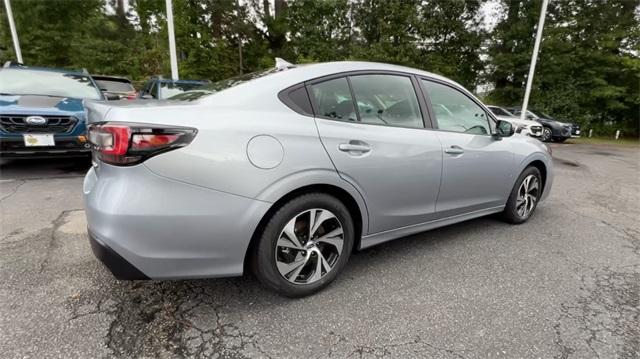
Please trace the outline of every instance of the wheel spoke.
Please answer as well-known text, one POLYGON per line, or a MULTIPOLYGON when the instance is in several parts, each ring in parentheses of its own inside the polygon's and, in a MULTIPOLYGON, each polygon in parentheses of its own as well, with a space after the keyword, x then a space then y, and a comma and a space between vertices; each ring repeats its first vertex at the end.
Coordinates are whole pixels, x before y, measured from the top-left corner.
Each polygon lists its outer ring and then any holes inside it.
POLYGON ((329 272, 329 271, 332 267, 328 262, 324 256, 321 252, 322 251, 318 251, 318 255, 321 261, 322 266, 325 270, 325 272, 329 272))
POLYGON ((326 243, 335 247, 338 253, 341 254, 344 241, 342 237, 343 231, 341 227, 339 227, 321 237, 317 239, 317 242, 326 243))
POLYGON ((533 182, 530 184, 528 192, 530 193, 531 192, 538 189, 538 183, 537 179, 534 178, 533 182))
POLYGON ((291 281, 295 281, 304 267, 309 260, 309 254, 301 259, 290 263, 285 263, 277 260, 277 265, 278 269, 283 276, 291 281))
POLYGON ((278 247, 282 247, 300 250, 302 248, 288 238, 288 236, 284 235, 286 236, 282 236, 279 238, 277 243, 278 247))
POLYGON ((295 233, 295 225, 297 218, 296 216, 295 218, 288 222, 286 226, 284 228, 283 232, 287 237, 296 247, 297 248, 301 248, 303 247, 300 241, 297 237, 295 233))
POLYGON ((526 177, 524 181, 523 182, 524 192, 525 194, 529 192, 529 187, 530 177, 526 177))
POLYGON ((323 210, 311 210, 312 218, 312 222, 310 222, 310 229, 309 238, 313 238, 313 236, 321 225, 325 222, 335 217, 331 212, 323 210))
POLYGON ((322 277, 322 270, 323 260, 324 258, 320 252, 321 251, 317 251, 315 270, 311 278, 309 278, 308 282, 314 282, 318 280, 322 277))

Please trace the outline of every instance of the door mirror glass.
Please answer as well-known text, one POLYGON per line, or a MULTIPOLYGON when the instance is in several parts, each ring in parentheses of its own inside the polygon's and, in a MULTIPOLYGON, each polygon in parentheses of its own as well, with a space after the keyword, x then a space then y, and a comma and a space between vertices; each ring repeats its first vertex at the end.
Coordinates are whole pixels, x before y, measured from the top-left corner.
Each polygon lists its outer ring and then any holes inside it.
POLYGON ((498 120, 496 124, 496 127, 497 135, 501 137, 508 137, 513 135, 515 131, 515 128, 510 122, 502 120, 498 120))

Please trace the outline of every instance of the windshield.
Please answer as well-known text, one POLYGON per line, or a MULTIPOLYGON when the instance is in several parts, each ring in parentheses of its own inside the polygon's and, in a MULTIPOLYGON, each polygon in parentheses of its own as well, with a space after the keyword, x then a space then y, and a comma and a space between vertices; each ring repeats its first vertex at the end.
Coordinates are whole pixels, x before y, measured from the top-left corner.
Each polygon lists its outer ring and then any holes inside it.
POLYGON ((95 86, 88 75, 63 73, 57 72, 22 69, 2 69, 0 72, 0 93, 15 95, 38 95, 68 97, 84 99, 101 99, 101 94, 95 86))
POLYGON ((130 92, 135 91, 134 87, 128 81, 108 80, 94 79, 100 89, 104 91, 111 92, 130 92))
POLYGON ((161 88, 161 98, 167 98, 192 90, 202 87, 204 83, 192 83, 170 82, 163 82, 160 84, 161 88))
POLYGON ((271 68, 271 69, 254 72, 211 83, 200 87, 196 90, 174 96, 169 99, 174 100, 180 100, 193 101, 205 96, 211 95, 222 90, 241 84, 248 81, 262 77, 275 72, 282 71, 282 69, 271 68))
POLYGON ((505 110, 501 108, 497 107, 489 107, 490 110, 496 115, 500 116, 504 116, 513 117, 513 115, 505 110))

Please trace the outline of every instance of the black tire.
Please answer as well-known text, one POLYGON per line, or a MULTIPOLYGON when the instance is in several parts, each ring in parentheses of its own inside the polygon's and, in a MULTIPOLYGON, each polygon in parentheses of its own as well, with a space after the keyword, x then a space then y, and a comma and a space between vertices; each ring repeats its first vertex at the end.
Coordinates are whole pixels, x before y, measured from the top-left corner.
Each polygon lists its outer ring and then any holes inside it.
POLYGON ((546 142, 550 142, 552 139, 552 134, 553 132, 551 128, 546 126, 544 126, 543 129, 542 134, 540 138, 541 141, 546 142))
POLYGON ((261 283, 270 289, 284 296, 291 297, 302 297, 315 293, 330 284, 344 268, 350 256, 354 242, 355 231, 352 218, 347 208, 341 201, 334 197, 323 193, 308 193, 295 198, 281 206, 271 217, 259 237, 252 256, 252 271, 261 283), (333 267, 315 282, 307 284, 293 283, 283 277, 278 269, 276 261, 276 247, 281 234, 287 223, 302 212, 317 208, 330 211, 339 221, 343 230, 343 244, 342 251, 335 261, 333 267))
POLYGON ((542 178, 540 172, 536 167, 530 166, 523 171, 518 178, 511 192, 503 213, 503 218, 508 222, 512 224, 520 224, 526 222, 534 213, 541 196, 543 187, 542 186, 542 178), (536 199, 533 204, 533 207, 523 216, 518 211, 518 194, 525 179, 532 175, 536 178, 538 185, 538 189, 536 195, 536 199))

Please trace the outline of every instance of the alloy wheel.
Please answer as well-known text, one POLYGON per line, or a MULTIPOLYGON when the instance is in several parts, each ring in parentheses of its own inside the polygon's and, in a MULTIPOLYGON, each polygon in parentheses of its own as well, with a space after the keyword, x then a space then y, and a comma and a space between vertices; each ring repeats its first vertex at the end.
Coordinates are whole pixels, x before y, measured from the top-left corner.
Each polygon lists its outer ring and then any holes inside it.
POLYGON ((539 182, 538 177, 532 174, 526 177, 523 181, 518 190, 518 194, 516 202, 516 210, 518 214, 521 218, 527 218, 531 213, 535 207, 536 202, 538 198, 539 192, 539 182))
POLYGON ((329 273, 336 265, 342 252, 344 244, 344 234, 342 224, 330 210, 316 208, 304 211, 293 217, 285 226, 278 237, 275 254, 276 264, 280 275, 291 283, 298 284, 308 284, 316 282, 329 273))
POLYGON ((547 142, 551 140, 552 138, 552 132, 550 128, 546 127, 543 128, 542 137, 542 141, 547 142))

